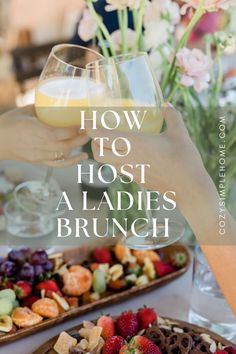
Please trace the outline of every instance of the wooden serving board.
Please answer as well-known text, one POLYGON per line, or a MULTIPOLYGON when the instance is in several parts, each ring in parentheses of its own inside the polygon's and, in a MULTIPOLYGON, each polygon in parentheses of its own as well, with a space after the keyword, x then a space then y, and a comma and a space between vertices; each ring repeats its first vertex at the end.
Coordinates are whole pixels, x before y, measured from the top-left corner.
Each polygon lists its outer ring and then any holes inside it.
MULTIPOLYGON (((29 335, 56 325, 72 318, 80 316, 93 310, 105 307, 105 306, 120 302, 128 298, 151 291, 168 283, 180 276, 186 272, 191 262, 191 257, 189 249, 185 246, 181 244, 175 244, 162 249, 162 252, 167 255, 175 251, 183 251, 187 254, 188 260, 186 266, 174 272, 163 277, 149 282, 148 284, 140 286, 136 286, 120 292, 108 293, 107 295, 92 303, 86 304, 70 310, 61 314, 56 319, 47 319, 40 323, 31 327, 19 329, 14 333, 0 336, 0 345, 4 343, 9 343, 29 335)), ((94 247, 88 246, 82 246, 74 249, 67 250, 63 253, 64 259, 72 264, 79 264, 87 260, 94 247)))
MULTIPOLYGON (((233 343, 215 333, 210 331, 205 328, 197 326, 198 325, 191 324, 187 322, 169 318, 162 318, 165 320, 172 321, 170 322, 175 323, 176 326, 180 328, 187 328, 197 334, 208 334, 212 340, 213 340, 217 343, 220 343, 219 342, 224 346, 235 346, 233 343)), ((34 352, 31 354, 57 354, 56 352, 53 348, 59 336, 55 336, 44 344, 34 352)), ((72 334, 76 333, 81 329, 82 325, 82 324, 79 325, 70 329, 66 331, 68 334, 72 334)))

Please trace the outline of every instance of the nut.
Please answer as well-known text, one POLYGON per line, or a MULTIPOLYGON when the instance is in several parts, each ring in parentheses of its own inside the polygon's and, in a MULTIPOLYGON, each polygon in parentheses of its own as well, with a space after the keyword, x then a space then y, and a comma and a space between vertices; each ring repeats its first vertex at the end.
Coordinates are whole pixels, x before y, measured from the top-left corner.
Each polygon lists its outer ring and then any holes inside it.
POLYGON ((153 263, 150 259, 151 258, 146 257, 144 260, 144 264, 143 269, 144 275, 145 273, 150 280, 151 280, 155 279, 156 273, 155 274, 155 269, 153 263))
POLYGON ((143 276, 138 277, 136 283, 137 286, 145 285, 149 283, 149 280, 147 276, 145 275, 141 275, 143 276))
POLYGON ((86 350, 88 347, 88 341, 86 339, 82 339, 79 343, 78 345, 81 349, 86 350))
POLYGON ((132 274, 128 275, 125 277, 126 281, 130 282, 134 284, 136 283, 137 279, 137 278, 136 274, 132 274))
POLYGON ((109 273, 110 279, 114 281, 118 279, 122 276, 124 272, 123 270, 123 266, 120 264, 116 264, 114 265, 109 269, 109 273))
POLYGON ((211 353, 215 353, 217 349, 217 347, 215 342, 214 340, 211 344, 209 350, 210 348, 211 353))
POLYGON ((100 294, 95 292, 93 292, 92 294, 91 292, 90 299, 92 301, 96 301, 100 299, 100 294))

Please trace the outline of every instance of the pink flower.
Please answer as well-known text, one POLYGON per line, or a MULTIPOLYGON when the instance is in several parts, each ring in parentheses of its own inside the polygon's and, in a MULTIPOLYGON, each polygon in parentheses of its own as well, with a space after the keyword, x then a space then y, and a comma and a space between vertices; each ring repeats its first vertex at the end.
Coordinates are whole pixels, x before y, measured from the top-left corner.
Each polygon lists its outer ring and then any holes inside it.
POLYGON ((212 64, 212 60, 199 49, 193 49, 191 50, 187 48, 183 48, 177 53, 176 58, 176 64, 180 69, 182 73, 181 84, 187 87, 193 86, 198 93, 205 89, 209 87, 210 76, 209 71, 212 64))
MULTIPOLYGON (((112 33, 111 32, 111 37, 115 50, 119 51, 117 52, 121 51, 122 44, 122 40, 121 31, 119 30, 117 30, 112 33)), ((131 49, 135 42, 136 36, 136 32, 131 29, 128 28, 127 31, 127 39, 128 49, 131 49)))
POLYGON ((130 10, 139 9, 142 0, 127 0, 127 6, 128 6, 130 10))
MULTIPOLYGON (((235 0, 205 0, 204 5, 204 6, 205 11, 210 11, 208 12, 216 11, 221 10, 219 9, 226 10, 230 8, 228 7, 233 7, 236 5, 235 0)), ((185 15, 188 9, 188 8, 192 8, 197 9, 199 6, 201 2, 201 0, 183 0, 186 4, 183 5, 181 9, 181 14, 185 15)))
POLYGON ((82 17, 80 21, 78 29, 78 33, 82 40, 86 42, 92 39, 95 35, 98 27, 97 28, 97 24, 94 18, 92 17, 88 8, 85 8, 83 12, 82 17))
POLYGON ((107 1, 107 5, 105 6, 105 10, 108 12, 118 10, 122 10, 126 8, 127 6, 127 0, 105 0, 107 1))

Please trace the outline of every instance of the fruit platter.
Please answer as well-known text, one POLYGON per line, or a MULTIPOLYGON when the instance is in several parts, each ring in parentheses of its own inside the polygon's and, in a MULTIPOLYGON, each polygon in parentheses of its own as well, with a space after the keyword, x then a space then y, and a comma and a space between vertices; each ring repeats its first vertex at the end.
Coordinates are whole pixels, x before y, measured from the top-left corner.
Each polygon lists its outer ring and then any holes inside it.
POLYGON ((9 342, 54 325, 70 318, 76 317, 96 308, 100 308, 144 292, 148 292, 168 282, 186 272, 190 262, 190 255, 188 249, 180 244, 173 245, 158 251, 132 251, 118 242, 117 244, 103 247, 95 248, 84 246, 49 255, 44 249, 32 250, 26 248, 11 250, 5 257, 0 259, 0 343, 9 342))
POLYGON ((232 343, 208 330, 182 321, 165 318, 160 317, 153 308, 143 307, 135 312, 127 310, 115 318, 108 315, 103 315, 95 321, 85 321, 80 325, 70 330, 61 332, 58 336, 50 340, 32 354, 199 354, 203 353, 216 354, 236 354, 236 347, 232 343))

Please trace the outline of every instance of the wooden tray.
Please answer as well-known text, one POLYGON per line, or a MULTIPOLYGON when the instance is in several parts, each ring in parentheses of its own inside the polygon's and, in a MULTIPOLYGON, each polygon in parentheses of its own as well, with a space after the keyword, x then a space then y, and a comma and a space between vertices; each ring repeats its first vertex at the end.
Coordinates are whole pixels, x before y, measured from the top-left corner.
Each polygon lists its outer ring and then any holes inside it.
MULTIPOLYGON (((192 331, 193 331, 197 334, 208 334, 215 342, 219 343, 219 342, 224 346, 235 346, 233 343, 215 333, 210 331, 205 328, 194 325, 184 321, 176 320, 176 319, 161 317, 165 320, 167 320, 175 323, 176 326, 180 328, 187 328, 192 331)), ((57 354, 55 350, 53 348, 58 338, 58 335, 49 340, 34 352, 31 354, 57 354)), ((78 332, 82 326, 81 324, 79 325, 74 327, 66 331, 67 333, 72 334, 78 332)))
MULTIPOLYGON (((189 249, 185 246, 181 244, 175 244, 162 249, 162 252, 167 255, 175 251, 183 251, 187 254, 188 260, 186 266, 176 271, 161 278, 152 281, 145 285, 139 286, 134 286, 131 288, 118 293, 116 292, 110 294, 92 303, 81 306, 70 310, 61 314, 56 319, 47 319, 40 323, 31 327, 20 329, 13 333, 6 335, 0 337, 0 345, 4 343, 9 343, 11 342, 29 335, 56 325, 69 319, 80 316, 93 310, 105 307, 106 305, 110 305, 134 296, 145 293, 162 286, 180 276, 186 272, 190 264, 191 258, 189 249)), ((80 247, 63 252, 64 259, 73 264, 79 264, 88 259, 89 255, 94 248, 90 246, 82 246, 80 247)))

